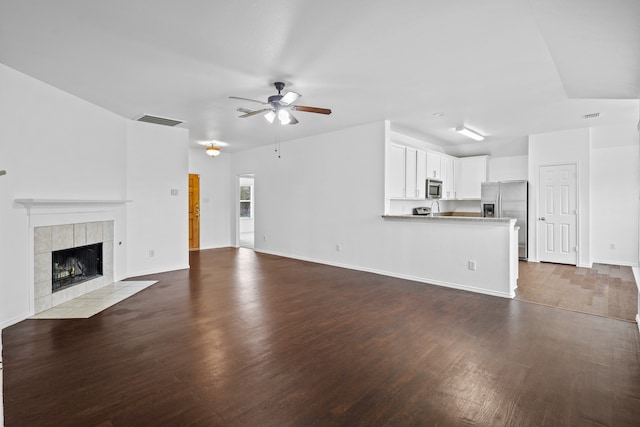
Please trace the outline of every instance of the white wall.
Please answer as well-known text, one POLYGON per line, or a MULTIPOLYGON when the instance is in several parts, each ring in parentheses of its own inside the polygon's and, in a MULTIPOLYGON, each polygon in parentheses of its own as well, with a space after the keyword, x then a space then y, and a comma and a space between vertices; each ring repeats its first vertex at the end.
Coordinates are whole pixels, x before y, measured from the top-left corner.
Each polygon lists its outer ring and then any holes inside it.
POLYGON ((536 233, 538 174, 538 166, 545 164, 578 163, 579 216, 579 256, 578 265, 588 267, 594 262, 618 265, 638 265, 638 195, 640 191, 640 166, 637 129, 635 123, 623 125, 581 129, 535 135, 530 136, 529 167, 530 193, 530 260, 536 260, 536 233))
POLYGON ((529 259, 533 261, 538 260, 536 239, 538 210, 539 166, 550 165, 576 163, 578 174, 577 180, 579 217, 578 234, 578 266, 591 267, 590 240, 590 130, 586 128, 532 135, 529 139, 529 157, 528 161, 529 189, 529 259))
POLYGON ((134 276, 189 267, 188 254, 188 129, 173 128, 135 121, 127 121, 127 198, 133 201, 127 205, 127 232, 128 242, 127 253, 128 275, 134 276), (177 195, 170 194, 172 189, 177 190, 177 195), (154 252, 152 257, 150 251, 154 252))
POLYGON ((232 176, 254 172, 256 183, 256 206, 260 208, 255 220, 256 250, 430 282, 473 289, 491 289, 495 295, 508 296, 508 278, 499 283, 495 276, 508 277, 509 253, 498 253, 509 248, 508 230, 498 231, 480 225, 443 222, 437 224, 387 220, 381 217, 384 211, 384 176, 385 124, 381 122, 282 143, 282 158, 277 158, 272 147, 263 147, 237 153, 232 158, 232 176), (467 261, 471 259, 476 260, 479 266, 476 272, 467 270, 467 261), (495 245, 495 238, 499 233, 505 244, 495 245))
POLYGON ((29 251, 32 227, 55 220, 64 223, 75 222, 71 217, 97 219, 116 218, 115 241, 123 243, 114 250, 114 276, 118 279, 145 272, 164 271, 188 265, 187 182, 187 131, 130 121, 94 105, 0 64, 0 113, 3 119, 0 129, 0 169, 7 170, 7 175, 0 177, 0 302, 0 329, 30 316, 33 271, 29 251), (13 202, 17 198, 111 200, 135 199, 127 208, 114 208, 78 214, 63 208, 53 214, 28 216, 25 208, 13 202), (155 260, 145 259, 151 243, 157 249, 155 260), (179 188, 180 196, 170 198, 170 188, 179 188), (160 146, 161 152, 153 154, 160 146))
POLYGON ((488 180, 491 181, 528 180, 528 155, 517 155, 519 156, 497 157, 489 157, 488 172, 488 180))
MULTIPOLYGON (((0 177, 0 318, 0 328, 29 315, 30 289, 29 242, 30 238, 29 221, 25 208, 12 202, 17 198, 96 199, 124 199, 126 195, 126 126, 123 118, 0 64, 0 114, 3 118, 0 128, 0 169, 6 169, 7 175, 0 177)), ((123 275, 126 261, 116 253, 115 268, 123 275)))
POLYGON ((591 129, 591 214, 591 248, 593 262, 622 265, 637 265, 638 259, 638 195, 640 191, 640 177, 638 135, 637 127, 633 124, 626 126, 595 128, 591 129))
POLYGON ((200 175, 200 249, 206 249, 231 246, 230 221, 235 211, 230 203, 231 191, 233 184, 231 177, 230 167, 232 155, 222 151, 220 155, 214 158, 207 155, 204 148, 193 148, 189 150, 189 173, 200 175))

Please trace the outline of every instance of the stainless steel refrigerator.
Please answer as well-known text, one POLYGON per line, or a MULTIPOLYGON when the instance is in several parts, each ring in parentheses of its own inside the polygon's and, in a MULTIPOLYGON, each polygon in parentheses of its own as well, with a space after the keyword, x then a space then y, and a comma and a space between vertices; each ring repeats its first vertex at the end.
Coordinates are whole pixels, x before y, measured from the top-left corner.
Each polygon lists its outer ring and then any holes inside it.
POLYGON ((514 218, 517 220, 515 226, 519 227, 518 236, 518 254, 520 259, 527 259, 527 239, 528 233, 527 229, 528 209, 528 185, 527 181, 501 181, 499 182, 488 182, 482 183, 481 190, 481 205, 483 217, 510 218, 514 218))

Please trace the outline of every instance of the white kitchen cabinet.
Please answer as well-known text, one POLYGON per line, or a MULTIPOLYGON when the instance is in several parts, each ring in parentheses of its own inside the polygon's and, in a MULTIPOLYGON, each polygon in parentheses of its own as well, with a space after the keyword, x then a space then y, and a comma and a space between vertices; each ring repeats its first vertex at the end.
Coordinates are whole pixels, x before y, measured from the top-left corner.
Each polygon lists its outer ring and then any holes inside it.
POLYGON ((426 199, 426 189, 427 167, 427 151, 417 150, 417 198, 420 199, 426 199))
POLYGON ((417 154, 418 150, 410 147, 406 147, 405 156, 406 161, 405 162, 406 167, 405 174, 405 197, 409 199, 413 198, 417 198, 418 194, 417 187, 417 154))
POLYGON ((442 166, 441 162, 442 160, 442 156, 433 152, 427 152, 427 178, 442 179, 442 166))
POLYGON ((475 156, 473 157, 464 157, 458 159, 458 170, 456 183, 457 185, 457 199, 481 199, 481 183, 487 181, 487 170, 488 156, 475 156))
POLYGON ((389 148, 387 184, 388 184, 388 197, 394 199, 400 199, 405 197, 405 151, 406 147, 394 144, 390 144, 389 148))
POLYGON ((456 185, 456 179, 457 159, 453 157, 449 156, 443 156, 441 159, 441 172, 443 184, 443 199, 452 200, 457 198, 456 185))
POLYGON ((415 148, 396 144, 390 144, 389 148, 388 187, 388 197, 391 199, 425 199, 426 152, 415 148))

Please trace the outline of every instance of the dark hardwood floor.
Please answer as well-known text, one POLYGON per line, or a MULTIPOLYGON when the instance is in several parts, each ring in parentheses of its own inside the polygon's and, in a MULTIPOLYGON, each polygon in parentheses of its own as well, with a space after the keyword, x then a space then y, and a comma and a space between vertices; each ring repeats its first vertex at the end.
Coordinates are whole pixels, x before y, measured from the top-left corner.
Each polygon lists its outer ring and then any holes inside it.
POLYGON ((640 419, 640 338, 634 323, 428 285, 371 274, 256 253, 247 249, 220 249, 190 253, 192 269, 144 277, 160 282, 91 318, 64 320, 27 320, 3 330, 5 422, 7 426, 359 426, 570 426, 637 426, 640 419))
POLYGON ((564 309, 630 321, 635 321, 637 311, 638 291, 631 267, 600 264, 594 264, 592 268, 582 268, 568 265, 545 263, 530 263, 520 261, 519 266, 519 276, 516 300, 541 304, 564 309))

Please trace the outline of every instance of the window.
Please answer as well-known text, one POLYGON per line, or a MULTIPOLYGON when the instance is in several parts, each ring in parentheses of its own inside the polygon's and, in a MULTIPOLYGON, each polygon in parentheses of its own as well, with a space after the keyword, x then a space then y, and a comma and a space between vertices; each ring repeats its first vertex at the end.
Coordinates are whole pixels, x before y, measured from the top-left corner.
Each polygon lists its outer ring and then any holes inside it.
POLYGON ((240 185, 240 218, 252 218, 252 186, 248 185, 240 185))

